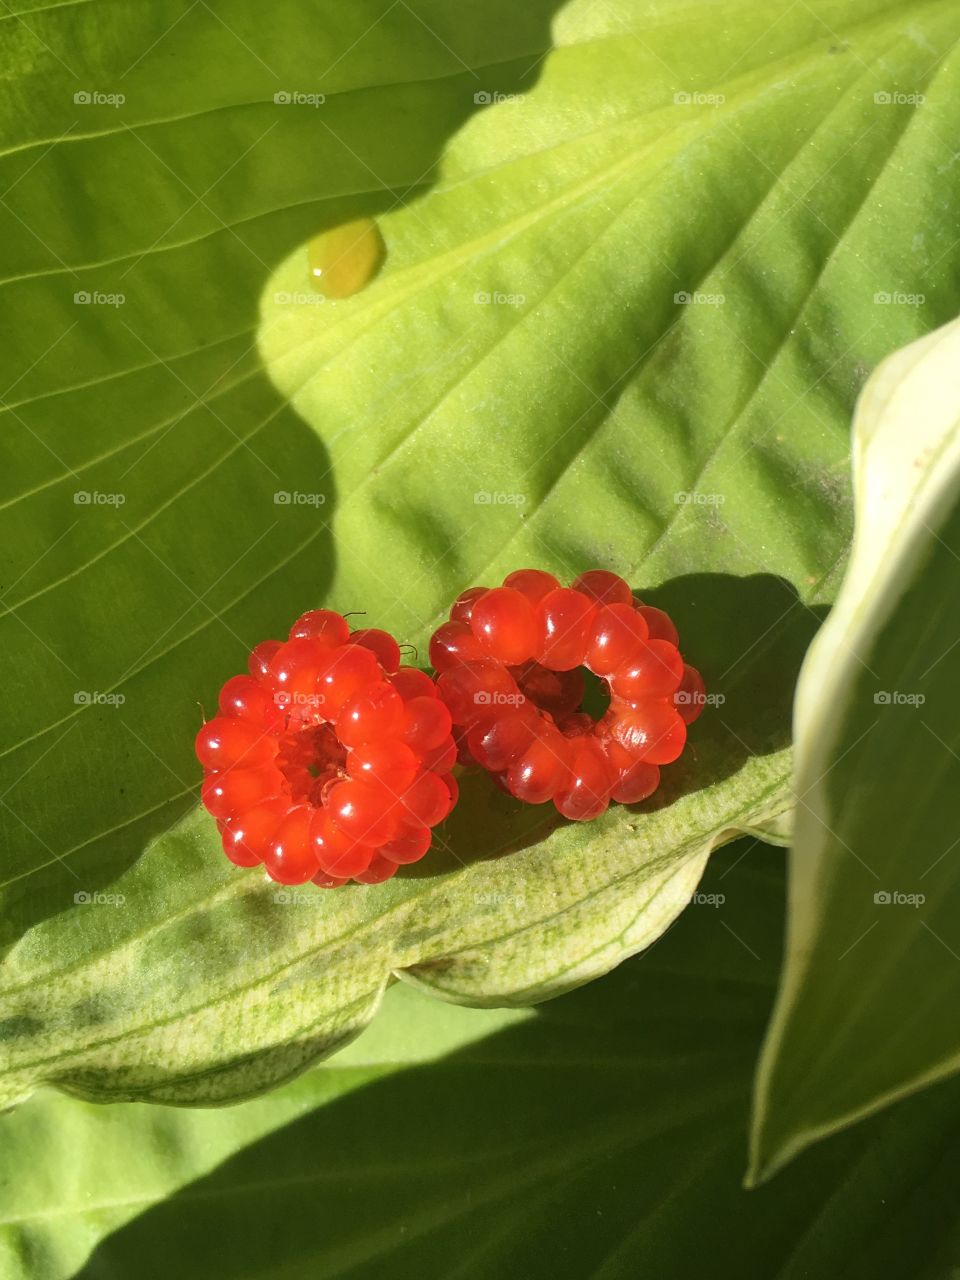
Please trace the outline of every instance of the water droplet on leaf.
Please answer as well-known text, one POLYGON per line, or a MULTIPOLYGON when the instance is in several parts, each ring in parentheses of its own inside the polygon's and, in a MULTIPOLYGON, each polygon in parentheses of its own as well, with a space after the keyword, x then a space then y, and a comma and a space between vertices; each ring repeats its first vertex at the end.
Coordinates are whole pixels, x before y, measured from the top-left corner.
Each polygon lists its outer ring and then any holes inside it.
POLYGON ((308 265, 313 286, 326 297, 333 299, 347 298, 358 292, 376 275, 385 257, 386 249, 379 228, 373 219, 367 217, 351 221, 329 229, 314 237, 308 244, 308 265))

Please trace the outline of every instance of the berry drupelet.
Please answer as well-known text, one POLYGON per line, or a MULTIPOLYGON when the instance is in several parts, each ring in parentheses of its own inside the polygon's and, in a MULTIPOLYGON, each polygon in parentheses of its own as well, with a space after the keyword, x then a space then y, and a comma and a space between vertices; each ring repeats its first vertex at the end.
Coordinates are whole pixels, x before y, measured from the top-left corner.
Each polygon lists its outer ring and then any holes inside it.
POLYGON ((624 579, 602 569, 585 572, 568 588, 547 572, 525 568, 509 575, 498 588, 473 587, 461 594, 432 638, 429 657, 438 674, 438 689, 456 727, 460 761, 484 766, 516 799, 535 804, 550 801, 568 819, 588 820, 599 816, 611 802, 636 803, 650 796, 660 783, 660 767, 676 760, 684 748, 687 728, 705 705, 701 675, 681 659, 675 626, 665 612, 638 602, 624 579), (609 697, 609 708, 596 720, 582 709, 586 685, 584 669, 603 682, 609 697))
POLYGON ((221 689, 218 714, 203 725, 196 739, 196 753, 206 772, 201 800, 217 821, 227 856, 239 866, 263 865, 272 880, 289 886, 311 881, 332 888, 351 880, 371 885, 388 879, 402 865, 421 859, 431 845, 431 828, 446 817, 456 800, 456 782, 448 772, 457 759, 450 715, 428 675, 400 665, 400 651, 392 635, 370 628, 353 632, 339 613, 316 609, 297 619, 286 642, 264 641, 250 653, 249 674, 232 677, 221 689))

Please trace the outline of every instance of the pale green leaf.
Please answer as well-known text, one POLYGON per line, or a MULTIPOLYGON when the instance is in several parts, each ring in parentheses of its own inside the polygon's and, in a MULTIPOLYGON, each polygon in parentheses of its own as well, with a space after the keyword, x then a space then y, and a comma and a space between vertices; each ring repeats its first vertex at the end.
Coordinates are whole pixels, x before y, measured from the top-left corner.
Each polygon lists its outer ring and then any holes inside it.
POLYGON ((850 567, 835 609, 807 655, 798 689, 796 787, 799 801, 792 861, 789 942, 783 985, 761 1062, 755 1120, 753 1177, 766 1176, 808 1143, 960 1067, 960 1034, 954 1013, 960 992, 960 904, 955 804, 960 778, 956 644, 960 629, 960 515, 956 484, 960 469, 960 322, 955 322, 884 361, 863 393, 854 426, 857 529, 850 567))
POLYGON ((482 1004, 531 1002, 598 975, 657 936, 690 896, 710 849, 740 829, 782 829, 789 801, 789 706, 800 658, 838 579, 848 542, 847 424, 856 390, 877 359, 957 310, 956 198, 942 180, 958 130, 953 5, 817 0, 772 15, 760 0, 663 8, 620 0, 530 4, 299 0, 214 6, 167 1, 151 5, 61 4, 6 23, 11 37, 0 93, 0 286, 6 293, 5 470, 0 522, 4 592, 0 837, 5 852, 0 1095, 14 1099, 46 1079, 91 1096, 213 1100, 243 1096, 293 1074, 366 1024, 392 969, 451 998, 482 1004), (383 888, 346 890, 309 905, 274 903, 262 882, 223 863, 211 822, 195 813, 194 729, 248 648, 320 601, 365 614, 420 649, 458 590, 528 561, 571 575, 594 563, 617 569, 678 619, 686 650, 716 696, 653 804, 575 830, 520 811, 477 778, 431 860, 383 888), (362 293, 333 305, 274 301, 309 287, 305 243, 316 231, 375 213, 388 249, 382 270, 362 293), (877 290, 925 293, 923 305, 875 304, 877 290), (125 294, 123 305, 73 303, 74 293, 125 294), (126 96, 121 105, 74 103, 91 92, 126 96), (74 901, 76 894, 123 895, 123 906, 74 901), (273 101, 291 92, 326 96, 323 105, 273 101), (124 497, 77 505, 75 493, 124 497))

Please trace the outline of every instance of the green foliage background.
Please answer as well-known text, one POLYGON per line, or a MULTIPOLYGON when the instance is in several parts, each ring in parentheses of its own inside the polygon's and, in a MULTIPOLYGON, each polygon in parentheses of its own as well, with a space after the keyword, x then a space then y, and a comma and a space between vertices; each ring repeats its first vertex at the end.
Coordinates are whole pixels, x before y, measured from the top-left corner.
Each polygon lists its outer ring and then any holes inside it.
MULTIPOLYGON (((851 535, 850 420, 859 390, 881 358, 955 317, 959 306, 957 12, 952 2, 706 0, 669 8, 625 1, 332 1, 78 0, 53 6, 12 0, 0 15, 0 284, 3 306, 0 640, 12 678, 0 685, 0 1099, 25 1105, 3 1119, 3 1236, 9 1274, 48 1277, 168 1268, 217 1274, 336 1275, 656 1274, 948 1276, 954 1262, 954 1085, 943 1085, 804 1156, 767 1189, 740 1191, 752 1070, 776 981, 781 939, 777 852, 738 844, 709 874, 724 904, 689 903, 712 851, 746 831, 782 843, 794 809, 790 720, 799 664, 842 580, 851 535), (357 610, 420 650, 456 593, 528 562, 569 577, 594 563, 614 569, 678 620, 686 651, 724 702, 702 717, 654 803, 575 828, 518 808, 473 778, 434 858, 385 885, 279 903, 259 877, 227 867, 197 800, 192 741, 201 713, 254 644, 314 604, 357 610), (384 271, 356 297, 335 304, 306 299, 305 241, 321 229, 374 214, 388 246, 384 271), (203 1105, 249 1099, 233 1109, 182 1111, 145 1102, 203 1105), (275 99, 323 94, 321 106, 275 99)), ((838 1085, 957 960, 946 895, 933 948, 891 1005, 885 987, 843 1040, 831 1036, 868 977, 855 957, 840 986, 835 969, 864 893, 851 884, 809 994, 826 1045, 806 1094, 786 1087, 760 1174, 807 1128, 824 1132, 952 1067, 953 1037, 932 1035, 863 1084, 838 1085)), ((892 869, 912 829, 883 818, 873 791, 892 767, 886 747, 835 776, 857 796, 841 831, 892 869)), ((900 724, 897 755, 924 769, 938 848, 949 837, 951 765, 922 765, 915 722, 900 724)), ((934 555, 912 607, 939 610, 954 563, 955 524, 930 516, 934 555)), ((904 679, 903 640, 871 638, 875 679, 904 679)), ((937 659, 954 624, 945 610, 919 641, 937 659)), ((952 752, 949 665, 933 725, 952 752)))

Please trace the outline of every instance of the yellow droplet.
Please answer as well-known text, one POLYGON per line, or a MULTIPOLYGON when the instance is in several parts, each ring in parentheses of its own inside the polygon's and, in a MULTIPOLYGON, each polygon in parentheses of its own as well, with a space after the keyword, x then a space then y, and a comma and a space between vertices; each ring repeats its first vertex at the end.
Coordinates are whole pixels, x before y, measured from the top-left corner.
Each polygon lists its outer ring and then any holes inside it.
POLYGON ((311 280, 315 289, 326 297, 337 299, 348 298, 360 290, 377 274, 387 251, 377 223, 372 218, 360 218, 330 229, 314 237, 308 244, 308 262, 311 280))

